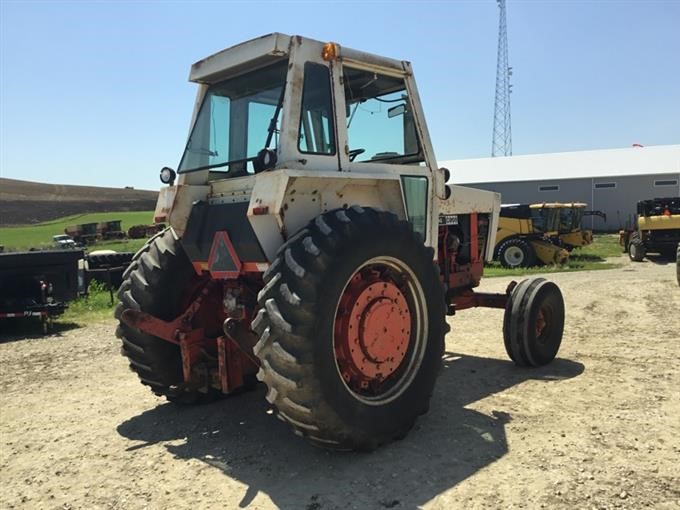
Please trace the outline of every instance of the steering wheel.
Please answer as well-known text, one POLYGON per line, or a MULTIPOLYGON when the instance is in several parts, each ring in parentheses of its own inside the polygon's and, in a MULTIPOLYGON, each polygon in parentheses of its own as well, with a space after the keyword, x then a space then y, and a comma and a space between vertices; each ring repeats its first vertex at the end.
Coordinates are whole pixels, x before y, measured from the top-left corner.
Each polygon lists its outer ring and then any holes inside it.
POLYGON ((353 162, 356 157, 361 154, 365 152, 365 149, 352 149, 354 150, 350 150, 348 154, 350 162, 353 162))

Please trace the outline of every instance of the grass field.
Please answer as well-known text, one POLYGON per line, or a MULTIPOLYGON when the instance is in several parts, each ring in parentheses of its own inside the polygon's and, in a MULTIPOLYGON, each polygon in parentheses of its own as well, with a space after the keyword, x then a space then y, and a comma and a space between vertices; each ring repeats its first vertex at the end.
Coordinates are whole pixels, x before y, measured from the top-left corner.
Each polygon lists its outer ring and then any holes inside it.
POLYGON ((85 326, 89 323, 112 317, 114 308, 117 303, 116 291, 113 292, 113 306, 111 303, 111 296, 109 291, 104 285, 95 281, 90 283, 87 296, 78 299, 70 303, 68 308, 64 314, 58 321, 76 324, 79 326, 85 326))
MULTIPOLYGON (((52 236, 64 233, 64 228, 71 225, 94 222, 117 220, 122 220, 122 228, 125 232, 130 226, 138 224, 149 224, 153 222, 153 211, 131 211, 129 212, 96 213, 70 216, 51 221, 28 226, 0 228, 0 245, 4 245, 6 250, 23 250, 31 248, 42 248, 53 247, 52 236)), ((104 241, 92 246, 90 249, 111 249, 117 251, 135 251, 144 244, 145 239, 113 241, 104 241)))

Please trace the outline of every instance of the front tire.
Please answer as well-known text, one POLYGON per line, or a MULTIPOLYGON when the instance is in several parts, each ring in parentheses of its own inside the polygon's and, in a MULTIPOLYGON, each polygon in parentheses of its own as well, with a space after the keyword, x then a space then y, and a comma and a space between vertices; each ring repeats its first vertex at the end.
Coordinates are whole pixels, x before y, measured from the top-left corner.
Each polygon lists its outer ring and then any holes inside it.
POLYGON ((563 297, 557 285, 542 278, 531 278, 522 281, 514 288, 507 303, 504 316, 503 333, 506 352, 516 365, 525 367, 529 366, 536 367, 548 364, 554 359, 560 347, 563 333, 565 313, 563 297))
POLYGON ((280 418, 289 423, 297 434, 304 436, 315 445, 336 449, 371 450, 382 444, 405 436, 419 416, 427 411, 443 352, 445 329, 444 294, 431 248, 425 247, 408 223, 389 213, 357 207, 329 212, 319 216, 284 244, 264 278, 266 284, 258 297, 260 309, 252 325, 260 338, 254 350, 263 364, 258 376, 268 387, 267 400, 274 405, 280 418))
POLYGON ((646 254, 645 246, 640 238, 639 234, 634 233, 631 238, 628 248, 629 257, 631 261, 637 262, 641 262, 644 258, 646 254))
POLYGON ((509 268, 530 267, 536 265, 536 258, 533 249, 529 243, 522 239, 516 238, 512 238, 502 242, 498 249, 498 258, 504 268, 509 268))

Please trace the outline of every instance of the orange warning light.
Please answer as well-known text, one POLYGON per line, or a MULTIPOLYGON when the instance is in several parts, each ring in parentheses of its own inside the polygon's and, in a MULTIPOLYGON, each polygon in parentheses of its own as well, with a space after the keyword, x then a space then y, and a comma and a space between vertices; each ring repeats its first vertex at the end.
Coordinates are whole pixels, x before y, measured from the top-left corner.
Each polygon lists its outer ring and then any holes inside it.
POLYGON ((335 60, 338 56, 339 50, 339 46, 333 42, 329 42, 323 45, 322 52, 322 56, 323 60, 327 61, 331 61, 335 60))

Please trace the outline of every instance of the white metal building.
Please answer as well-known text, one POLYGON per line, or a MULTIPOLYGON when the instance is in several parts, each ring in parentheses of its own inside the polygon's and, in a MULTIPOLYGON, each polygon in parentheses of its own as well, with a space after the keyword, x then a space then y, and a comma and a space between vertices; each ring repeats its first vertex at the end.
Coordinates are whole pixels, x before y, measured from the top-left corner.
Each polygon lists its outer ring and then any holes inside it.
POLYGON ((607 223, 597 217, 586 218, 583 225, 601 231, 615 231, 631 223, 635 214, 637 201, 657 197, 680 196, 680 145, 667 145, 606 150, 586 151, 461 160, 442 161, 438 164, 451 170, 451 182, 501 193, 503 203, 577 202, 584 202, 589 205, 588 209, 604 211, 607 215, 607 223))

